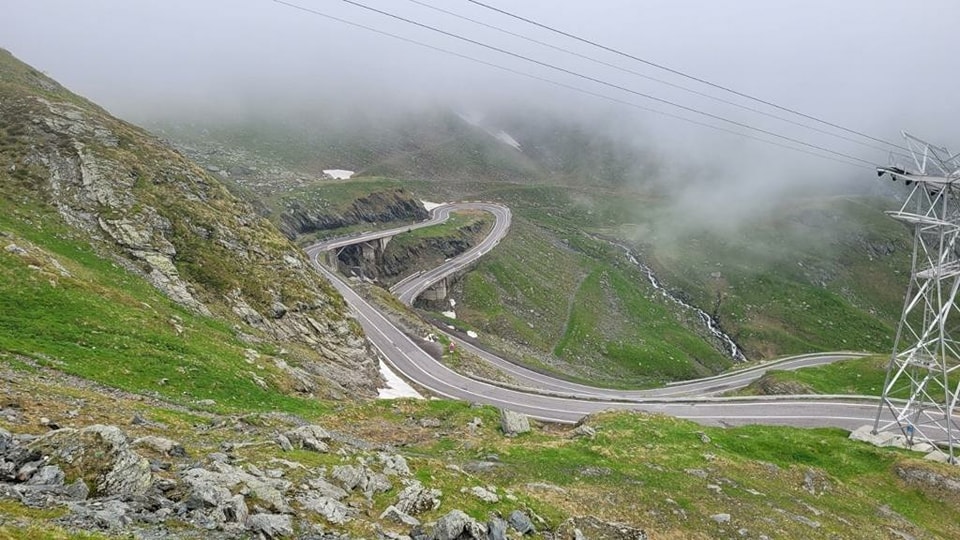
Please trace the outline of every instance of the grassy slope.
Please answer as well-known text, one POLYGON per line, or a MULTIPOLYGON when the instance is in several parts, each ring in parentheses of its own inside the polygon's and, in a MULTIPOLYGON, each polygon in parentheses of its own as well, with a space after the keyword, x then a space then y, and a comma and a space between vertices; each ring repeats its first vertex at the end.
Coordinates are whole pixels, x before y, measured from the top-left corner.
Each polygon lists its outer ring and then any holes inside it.
MULTIPOLYGON (((331 429, 378 444, 391 445, 406 457, 416 477, 429 487, 443 490, 442 507, 419 517, 428 522, 457 507, 478 519, 524 507, 543 518, 539 531, 555 528, 568 516, 591 515, 644 528, 652 538, 737 538, 739 529, 747 529, 749 537, 810 538, 885 538, 891 529, 920 537, 954 539, 960 532, 960 498, 926 486, 904 483, 895 471, 912 466, 956 478, 956 467, 921 461, 918 456, 902 450, 877 448, 847 439, 843 430, 764 427, 706 428, 678 419, 629 413, 603 413, 586 422, 598 432, 595 438, 573 437, 569 427, 536 428, 529 434, 510 439, 499 434, 497 410, 444 400, 398 401, 343 406, 336 412, 304 411, 303 418, 331 429), (462 489, 495 485, 501 502, 484 503, 462 489), (731 522, 719 525, 710 516, 729 512, 731 522), (439 428, 422 428, 421 419, 439 420, 439 428), (489 467, 477 468, 476 463, 495 459, 489 467), (476 417, 482 421, 479 428, 467 426, 476 417)), ((271 440, 280 425, 276 416, 246 416, 225 421, 132 395, 107 394, 95 387, 76 385, 43 368, 21 366, 5 372, 11 399, 20 402, 26 419, 44 415, 69 424, 88 422, 122 425, 133 435, 159 434, 182 442, 192 459, 218 450, 222 442, 236 441, 235 425, 244 425, 244 442, 271 440), (134 412, 165 426, 128 426, 127 421, 134 412), (67 419, 72 408, 79 409, 79 417, 67 419), (198 432, 197 423, 210 427, 198 432)), ((7 521, 0 525, 0 536, 43 538, 88 538, 97 536, 69 533, 49 523, 61 513, 34 510, 10 501, 0 504, 7 521)), ((261 466, 273 458, 326 467, 353 462, 355 452, 321 454, 297 450, 285 453, 272 443, 235 449, 238 459, 261 466)), ((398 487, 374 498, 369 516, 379 515, 396 497, 398 487)), ((326 528, 360 537, 374 534, 357 523, 326 528)), ((289 470, 286 478, 297 483, 302 472, 289 470)), ((22 431, 25 426, 13 426, 0 418, 0 426, 22 431)), ((37 423, 25 427, 38 433, 46 428, 37 423)), ((387 530, 398 530, 396 525, 384 523, 387 530)))
MULTIPOLYGON (((811 393, 824 394, 880 395, 884 387, 889 356, 876 355, 867 357, 836 362, 828 365, 804 368, 790 371, 774 370, 766 373, 764 377, 775 383, 798 383, 810 389, 811 393)), ((907 399, 911 392, 909 381, 904 377, 891 391, 891 397, 907 399)), ((743 395, 759 395, 757 382, 736 393, 743 395)), ((960 376, 953 374, 950 378, 952 389, 960 382, 960 376)))
POLYGON ((539 186, 527 188, 511 187, 485 192, 481 196, 504 201, 512 206, 516 217, 510 235, 465 278, 460 308, 467 323, 522 345, 519 357, 533 365, 602 384, 621 386, 639 385, 709 374, 723 369, 730 362, 684 325, 686 316, 655 292, 636 267, 629 263, 619 251, 604 243, 585 236, 575 224, 598 219, 572 202, 563 189, 539 186))
POLYGON ((726 328, 735 333, 752 356, 771 356, 829 349, 886 350, 892 345, 893 325, 899 316, 908 268, 908 231, 879 212, 890 203, 850 198, 798 200, 775 217, 745 224, 734 233, 693 232, 681 238, 652 240, 653 262, 665 278, 688 293, 701 305, 713 305, 721 298, 718 316, 726 328), (896 245, 892 255, 876 256, 869 251, 869 243, 896 245), (710 277, 715 272, 721 273, 718 279, 710 277))
MULTIPOLYGON (((273 301, 264 288, 266 282, 292 306, 300 300, 325 302, 313 315, 319 320, 340 320, 346 306, 327 283, 295 277, 276 264, 282 254, 295 250, 265 221, 253 216, 248 206, 229 196, 219 184, 197 174, 197 169, 135 127, 113 118, 0 50, 0 164, 0 247, 18 246, 27 252, 20 255, 14 247, 0 251, 0 354, 6 363, 21 356, 127 390, 156 394, 184 405, 212 398, 218 410, 268 410, 280 408, 303 411, 325 406, 303 397, 285 396, 283 392, 293 393, 290 379, 275 365, 274 356, 295 366, 317 360, 317 352, 297 343, 282 342, 248 327, 234 326, 238 321, 221 302, 224 294, 238 289, 258 309, 273 301), (28 109, 37 106, 33 95, 78 105, 95 121, 118 136, 118 145, 107 147, 92 142, 105 175, 129 174, 138 178, 131 190, 137 199, 129 217, 136 221, 138 207, 153 206, 170 219, 172 232, 166 236, 176 246, 179 271, 219 317, 202 317, 177 305, 117 261, 133 267, 138 263, 119 258, 118 248, 68 226, 54 207, 47 189, 47 171, 30 155, 57 135, 30 136, 28 109), (241 255, 217 242, 220 225, 257 248, 258 253, 241 255), (195 231, 205 228, 214 237, 207 240, 195 231), (256 362, 247 358, 252 354, 266 355, 256 362), (253 334, 250 341, 241 339, 243 333, 253 334)), ((316 391, 326 393, 323 381, 316 391)), ((105 220, 122 216, 104 215, 105 220)))
POLYGON ((178 403, 191 404, 198 400, 214 399, 218 410, 311 410, 319 405, 310 400, 286 396, 277 391, 285 381, 270 362, 259 362, 260 368, 246 363, 244 351, 251 347, 265 354, 277 354, 270 344, 251 345, 239 340, 226 321, 199 316, 171 302, 145 281, 97 254, 92 246, 62 224, 57 216, 44 209, 14 207, 7 201, 0 201, 0 232, 4 246, 14 244, 28 251, 25 256, 6 251, 0 252, 0 358, 12 362, 19 354, 48 366, 127 390, 159 395, 178 403), (254 374, 272 385, 265 389, 255 383, 254 374), (63 275, 57 265, 61 265, 68 275, 63 275))

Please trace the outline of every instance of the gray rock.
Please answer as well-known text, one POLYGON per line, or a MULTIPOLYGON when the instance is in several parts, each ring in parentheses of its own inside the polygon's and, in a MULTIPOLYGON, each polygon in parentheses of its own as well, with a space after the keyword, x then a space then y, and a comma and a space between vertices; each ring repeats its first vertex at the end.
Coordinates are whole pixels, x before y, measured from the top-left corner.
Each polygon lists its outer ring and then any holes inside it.
POLYGON ((508 521, 511 527, 521 534, 532 534, 536 532, 536 530, 530 518, 523 512, 519 510, 515 510, 508 516, 508 521))
POLYGON ((8 431, 0 427, 0 456, 5 454, 9 448, 13 447, 15 443, 13 435, 8 431))
POLYGON ((318 452, 329 452, 329 447, 324 441, 331 439, 330 434, 320 426, 311 425, 302 426, 284 433, 291 444, 297 447, 318 452))
POLYGON ((383 465, 383 473, 388 476, 393 476, 393 475, 405 477, 411 476, 411 472, 405 458, 398 454, 393 454, 381 453, 377 456, 383 465))
POLYGON ((328 522, 335 525, 341 525, 350 521, 357 515, 357 510, 347 506, 334 498, 312 495, 306 495, 297 499, 304 509, 314 512, 322 516, 328 522))
POLYGON ((911 466, 897 466, 895 470, 896 474, 904 481, 909 484, 932 488, 938 491, 954 495, 960 494, 960 481, 957 477, 945 475, 936 471, 921 467, 911 466))
POLYGON ((18 470, 14 479, 18 482, 26 482, 39 470, 42 465, 42 461, 38 460, 37 461, 33 461, 23 464, 18 470))
POLYGON ((469 489, 469 491, 473 496, 485 502, 490 503, 495 503, 499 502, 499 498, 496 493, 485 488, 481 486, 475 486, 469 489))
POLYGON ((131 510, 130 505, 115 499, 108 499, 101 501, 70 502, 67 506, 74 515, 88 522, 92 522, 97 527, 103 529, 115 529, 129 524, 132 520, 129 514, 131 510))
POLYGON ((201 468, 195 468, 185 471, 181 476, 183 482, 188 488, 187 502, 194 507, 204 506, 220 508, 228 504, 234 490, 250 494, 260 505, 273 512, 285 513, 293 511, 283 497, 283 493, 291 487, 290 482, 282 479, 274 479, 255 476, 227 464, 217 462, 213 464, 213 471, 201 468))
POLYGON ((334 467, 331 473, 332 477, 339 482, 346 490, 350 491, 357 489, 365 493, 368 497, 375 493, 388 491, 392 486, 385 475, 371 471, 363 466, 359 466, 344 465, 334 467))
POLYGON ((713 520, 719 524, 729 523, 731 519, 731 515, 727 513, 719 513, 710 516, 713 520))
POLYGON ((213 473, 204 469, 192 469, 185 472, 182 478, 183 482, 187 487, 187 492, 184 501, 189 509, 202 508, 217 508, 227 505, 232 497, 230 490, 219 484, 213 473))
POLYGON ((131 446, 138 448, 146 448, 158 453, 168 456, 175 457, 186 457, 186 452, 183 446, 178 442, 165 438, 157 436, 146 436, 134 440, 131 446))
POLYGON ((348 493, 343 489, 320 478, 308 480, 308 485, 320 496, 332 498, 336 500, 341 500, 347 497, 348 493))
POLYGON ((636 528, 626 524, 614 522, 606 522, 591 516, 570 518, 559 525, 554 538, 579 540, 583 539, 598 540, 647 540, 648 538, 644 530, 636 528))
POLYGON ((508 525, 506 521, 497 517, 493 517, 487 524, 488 540, 506 540, 507 530, 508 525))
POLYGON ((526 433, 530 431, 529 419, 523 414, 505 409, 501 409, 501 429, 504 434, 508 436, 515 436, 519 434, 526 433))
POLYGON ((293 536, 293 532, 292 516, 281 514, 268 514, 260 513, 251 515, 247 519, 245 525, 247 529, 252 532, 261 534, 271 539, 289 536, 293 536))
POLYGON ((249 511, 244 498, 243 495, 237 494, 230 498, 229 502, 223 507, 223 510, 225 521, 229 522, 233 522, 241 524, 245 524, 249 516, 249 511))
POLYGON ((83 480, 78 478, 72 483, 66 486, 63 491, 64 495, 70 500, 77 501, 81 501, 86 500, 90 493, 90 489, 83 480))
POLYGON ((596 435, 596 430, 592 427, 588 425, 582 424, 574 428, 573 435, 576 437, 589 438, 587 439, 593 440, 596 435))
POLYGON ((486 540, 487 536, 487 532, 485 526, 477 522, 471 518, 461 510, 454 510, 438 519, 430 536, 431 540, 452 540, 470 538, 477 540, 486 540))
POLYGON ((294 449, 291 442, 284 434, 279 434, 275 439, 277 443, 283 451, 288 452, 294 449))
POLYGON ((386 520, 410 526, 415 527, 420 525, 420 521, 416 518, 399 510, 396 506, 391 505, 387 507, 379 517, 382 520, 386 520))
POLYGON ((94 493, 100 495, 116 495, 126 497, 144 494, 150 487, 152 480, 149 461, 130 450, 126 435, 116 426, 92 425, 80 430, 70 429, 57 430, 41 437, 30 443, 30 447, 41 452, 50 458, 51 462, 59 464, 67 471, 73 471, 79 476, 95 479, 94 493))
POLYGON ((6 252, 17 255, 25 255, 28 253, 26 250, 15 244, 8 244, 5 248, 6 252))
POLYGON ((441 426, 440 420, 436 418, 423 418, 419 420, 419 425, 424 428, 437 428, 441 426))
POLYGON ((704 432, 700 431, 699 430, 696 434, 699 438, 702 443, 705 444, 709 444, 711 441, 710 437, 704 432))
POLYGON ((58 465, 47 465, 39 469, 27 482, 28 485, 57 486, 64 486, 65 474, 58 465))
POLYGON ((395 505, 401 512, 411 515, 416 515, 439 508, 441 503, 440 498, 442 495, 441 491, 437 489, 427 489, 418 481, 413 481, 400 491, 398 495, 398 499, 395 505))

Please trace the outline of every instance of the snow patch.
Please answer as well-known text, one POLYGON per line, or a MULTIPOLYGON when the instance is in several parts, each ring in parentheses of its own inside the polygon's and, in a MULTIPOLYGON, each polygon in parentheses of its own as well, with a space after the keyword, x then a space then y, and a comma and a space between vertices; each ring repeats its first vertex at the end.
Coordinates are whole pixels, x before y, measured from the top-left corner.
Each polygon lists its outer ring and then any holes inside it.
POLYGON ((520 143, 507 133, 501 130, 494 135, 497 139, 506 144, 514 148, 519 151, 521 147, 520 143))
POLYGON ((386 388, 378 389, 378 397, 381 399, 391 399, 408 398, 423 399, 423 396, 397 375, 385 362, 381 361, 379 364, 380 372, 386 382, 386 388))
POLYGON ((442 311, 441 314, 448 318, 452 319, 456 319, 456 315, 455 311, 442 311))
POLYGON ((501 142, 510 146, 519 151, 522 151, 520 143, 509 134, 502 130, 495 131, 484 124, 484 119, 483 115, 477 112, 469 113, 458 113, 458 116, 467 123, 477 127, 501 142))
POLYGON ((442 206, 447 203, 436 203, 423 200, 420 201, 428 212, 440 206, 442 206))
POLYGON ((466 333, 468 337, 473 338, 475 338, 474 339, 478 337, 478 334, 475 332, 471 330, 468 330, 466 333))
POLYGON ((342 180, 343 179, 350 179, 355 173, 354 171, 338 169, 329 169, 322 171, 324 174, 334 179, 342 180))

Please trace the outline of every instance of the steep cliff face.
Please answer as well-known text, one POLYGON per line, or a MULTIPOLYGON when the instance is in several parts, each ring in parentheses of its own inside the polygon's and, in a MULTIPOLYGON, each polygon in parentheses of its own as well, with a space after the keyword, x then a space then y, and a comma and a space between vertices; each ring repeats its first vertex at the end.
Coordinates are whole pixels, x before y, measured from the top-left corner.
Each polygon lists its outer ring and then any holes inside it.
POLYGON ((489 216, 483 212, 457 212, 445 224, 424 229, 418 229, 392 237, 382 253, 372 260, 364 257, 361 246, 348 246, 340 251, 339 256, 342 271, 347 274, 361 274, 366 277, 373 278, 386 285, 392 285, 403 277, 416 271, 436 267, 446 259, 457 256, 479 243, 489 230, 492 224, 489 216))
POLYGON ((345 227, 362 223, 370 223, 400 221, 418 221, 426 219, 429 215, 421 203, 412 197, 410 193, 402 189, 395 189, 375 192, 355 200, 343 209, 336 208, 323 200, 312 201, 295 200, 289 201, 279 217, 280 228, 291 239, 299 235, 326 229, 345 227))
POLYGON ((237 325, 252 339, 270 340, 308 351, 302 367, 316 377, 331 380, 343 390, 372 396, 379 379, 375 359, 339 295, 314 273, 304 255, 246 203, 231 195, 216 179, 145 132, 115 118, 0 50, 0 194, 14 204, 53 207, 65 223, 88 236, 98 251, 140 275, 173 300, 201 314, 218 317, 237 325))

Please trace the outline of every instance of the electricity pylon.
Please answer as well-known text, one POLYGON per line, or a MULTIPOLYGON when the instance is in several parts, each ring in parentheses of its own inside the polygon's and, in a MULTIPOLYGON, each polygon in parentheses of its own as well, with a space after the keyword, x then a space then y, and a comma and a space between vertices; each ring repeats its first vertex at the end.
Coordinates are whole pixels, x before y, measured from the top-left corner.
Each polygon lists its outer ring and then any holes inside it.
POLYGON ((927 441, 945 448, 954 463, 960 428, 957 407, 960 391, 960 333, 954 313, 957 309, 956 299, 960 282, 960 154, 951 155, 945 148, 937 147, 904 133, 912 158, 911 164, 878 168, 878 175, 889 174, 893 180, 901 180, 912 189, 900 210, 886 213, 913 228, 914 237, 911 275, 873 431, 900 430, 910 444, 927 441))

